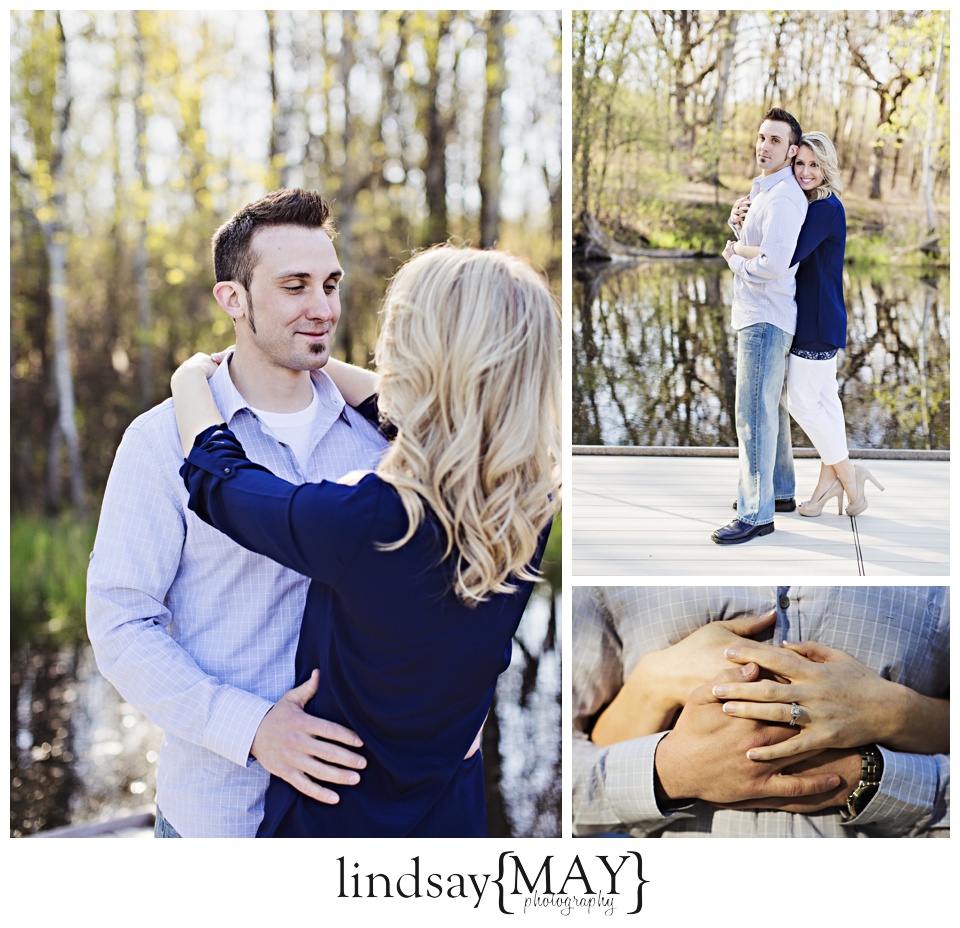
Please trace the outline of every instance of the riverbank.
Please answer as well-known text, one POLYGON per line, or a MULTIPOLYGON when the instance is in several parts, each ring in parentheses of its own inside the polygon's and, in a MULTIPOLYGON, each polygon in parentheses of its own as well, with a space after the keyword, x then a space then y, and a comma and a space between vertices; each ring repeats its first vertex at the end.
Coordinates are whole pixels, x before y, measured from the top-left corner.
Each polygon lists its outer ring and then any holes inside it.
MULTIPOLYGON (((849 265, 948 268, 950 259, 949 200, 935 203, 938 224, 936 250, 920 248, 932 238, 927 234, 925 210, 915 191, 893 189, 881 200, 871 200, 855 187, 846 191, 842 197, 847 216, 848 233, 846 259, 849 265)), ((725 177, 723 189, 705 183, 689 182, 678 185, 662 198, 652 198, 644 202, 633 219, 612 225, 601 218, 602 225, 613 238, 625 245, 650 247, 666 251, 685 250, 720 254, 729 235, 726 223, 732 202, 750 190, 750 178, 725 177)))

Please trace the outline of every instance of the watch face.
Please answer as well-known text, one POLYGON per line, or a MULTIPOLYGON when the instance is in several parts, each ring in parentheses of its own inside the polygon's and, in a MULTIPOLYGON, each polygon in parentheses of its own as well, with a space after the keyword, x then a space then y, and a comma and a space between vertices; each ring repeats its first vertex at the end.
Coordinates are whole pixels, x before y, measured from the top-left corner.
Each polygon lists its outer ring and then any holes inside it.
POLYGON ((875 783, 861 783, 853 792, 850 798, 849 805, 854 814, 858 814, 866 805, 878 790, 879 784, 875 783))

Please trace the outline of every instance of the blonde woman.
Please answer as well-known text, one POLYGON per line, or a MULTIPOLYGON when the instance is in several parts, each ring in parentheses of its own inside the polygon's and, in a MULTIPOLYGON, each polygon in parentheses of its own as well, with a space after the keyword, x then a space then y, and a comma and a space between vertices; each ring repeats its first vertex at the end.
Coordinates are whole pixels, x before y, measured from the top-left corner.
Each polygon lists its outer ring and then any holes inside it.
MULTIPOLYGON (((867 509, 866 481, 884 489, 867 469, 850 461, 847 446, 844 416, 836 378, 838 349, 845 347, 847 322, 843 291, 843 271, 846 229, 845 211, 839 198, 844 186, 840 175, 838 155, 832 141, 821 131, 803 135, 794 162, 794 176, 809 200, 808 210, 797 244, 792 264, 797 264, 796 285, 797 324, 787 368, 787 387, 790 412, 815 446, 821 458, 819 479, 809 500, 800 504, 798 510, 803 516, 819 516, 825 504, 836 498, 839 515, 845 493, 847 498, 846 515, 855 516, 867 509)), ((734 252, 742 255, 746 248, 737 245, 734 252)))
MULTIPOLYGON (((483 770, 477 741, 499 675, 508 665, 512 638, 530 594, 559 497, 559 325, 556 304, 544 281, 520 260, 501 253, 443 246, 419 254, 398 270, 387 291, 375 359, 379 373, 379 409, 398 432, 376 472, 327 483, 292 486, 249 461, 217 410, 205 381, 216 366, 206 355, 195 355, 173 375, 172 388, 186 460, 182 471, 194 512, 238 542, 312 578, 296 658, 297 683, 309 694, 306 711, 354 729, 362 739, 367 762, 362 781, 329 806, 309 798, 276 776, 270 780, 259 837, 352 836, 486 836, 483 770)), ((358 404, 369 381, 336 371, 347 400, 358 404)))

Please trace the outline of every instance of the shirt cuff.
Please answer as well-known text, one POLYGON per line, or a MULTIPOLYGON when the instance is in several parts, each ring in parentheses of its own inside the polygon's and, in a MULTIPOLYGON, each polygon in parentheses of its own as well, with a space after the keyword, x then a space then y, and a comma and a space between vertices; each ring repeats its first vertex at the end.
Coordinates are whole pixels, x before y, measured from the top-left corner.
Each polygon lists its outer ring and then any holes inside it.
POLYGON ((613 744, 607 750, 605 760, 605 783, 608 802, 618 821, 629 827, 635 823, 656 821, 667 822, 674 818, 687 817, 681 809, 663 813, 657 803, 655 793, 655 756, 658 745, 667 732, 613 744))
POLYGON ((224 686, 213 708, 204 742, 204 746, 244 768, 253 762, 250 751, 257 731, 264 717, 274 704, 267 699, 237 688, 224 686))
POLYGON ((905 834, 937 825, 947 826, 949 821, 941 783, 941 756, 892 752, 878 745, 883 761, 883 769, 879 789, 858 815, 843 822, 846 827, 858 827, 870 825, 882 826, 884 832, 890 834, 905 834))
POLYGON ((198 470, 212 475, 222 480, 232 479, 240 469, 254 469, 262 471, 267 470, 247 458, 242 445, 230 429, 224 423, 207 428, 196 437, 195 442, 179 471, 185 487, 193 498, 195 486, 202 475, 197 473, 198 470))

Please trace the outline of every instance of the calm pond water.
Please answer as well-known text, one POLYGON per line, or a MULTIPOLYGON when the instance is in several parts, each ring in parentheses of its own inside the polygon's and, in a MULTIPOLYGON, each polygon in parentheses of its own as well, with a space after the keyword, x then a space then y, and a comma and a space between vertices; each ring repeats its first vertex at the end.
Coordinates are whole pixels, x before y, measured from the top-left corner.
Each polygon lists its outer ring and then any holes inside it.
MULTIPOLYGON (((97 670, 90 646, 81 645, 42 648, 19 646, 11 652, 11 837, 19 837, 68 825, 109 820, 153 808, 161 733, 150 721, 123 700, 97 670)), ((548 596, 536 594, 531 600, 515 643, 512 664, 498 684, 494 713, 485 728, 484 757, 488 775, 488 815, 493 836, 559 837, 561 833, 560 737, 561 715, 560 698, 559 597, 551 604, 548 596)))
MULTIPOLYGON (((604 267, 595 274, 583 267, 575 272, 573 334, 573 444, 616 446, 736 446, 734 407, 736 336, 730 326, 732 276, 722 259, 684 260, 652 260, 604 267)), ((848 343, 840 358, 839 382, 851 448, 949 449, 949 274, 930 277, 847 267, 844 284, 848 319, 848 343)), ((811 447, 805 435, 794 425, 793 442, 796 447, 811 447)))

